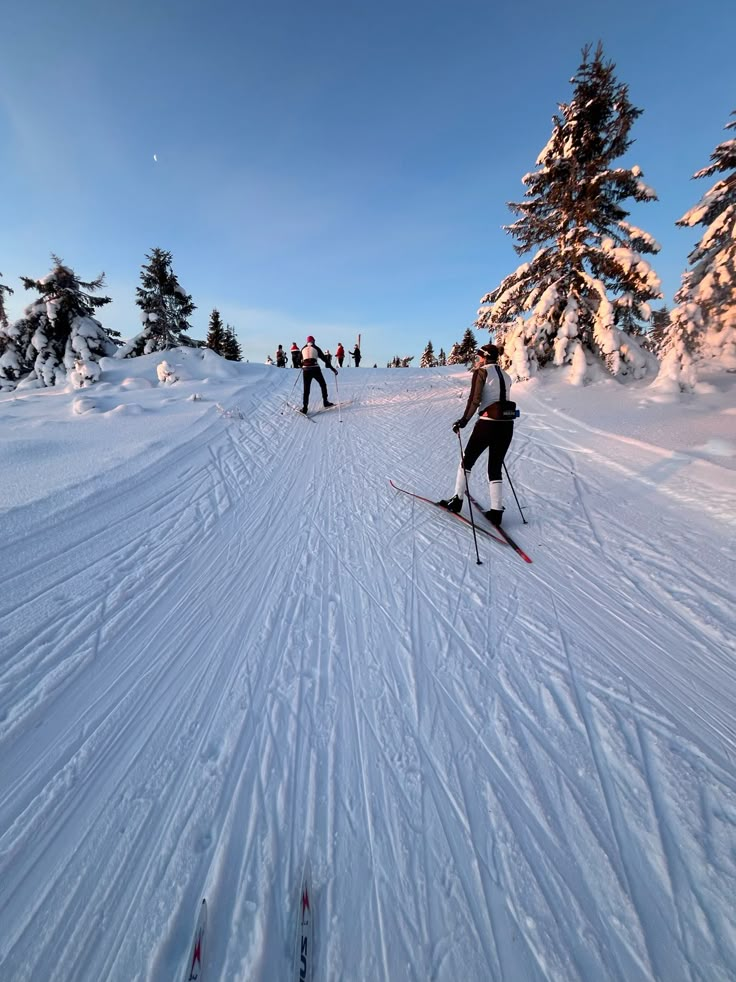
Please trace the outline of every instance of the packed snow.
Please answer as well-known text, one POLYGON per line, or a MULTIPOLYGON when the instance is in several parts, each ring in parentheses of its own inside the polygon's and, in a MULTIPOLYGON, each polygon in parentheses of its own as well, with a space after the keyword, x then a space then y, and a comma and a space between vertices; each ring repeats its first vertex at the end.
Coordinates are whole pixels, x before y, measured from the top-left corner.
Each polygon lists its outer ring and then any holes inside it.
MULTIPOLYGON (((304 420, 286 404, 299 404, 299 372, 225 361, 207 350, 179 349, 133 359, 101 359, 100 381, 84 389, 26 389, 0 395, 0 975, 9 982, 183 980, 201 901, 208 899, 205 978, 226 981, 290 978, 302 868, 311 864, 316 978, 331 980, 722 982, 736 978, 736 639, 734 531, 736 524, 736 376, 711 365, 698 394, 675 396, 643 382, 567 385, 568 368, 550 369, 512 389, 522 414, 506 462, 526 523, 506 483, 504 525, 534 561, 480 534, 478 565, 471 528, 441 510, 391 490, 388 480, 435 499, 451 494, 460 450, 451 426, 464 407, 470 378, 464 369, 350 369, 326 378, 336 408, 304 420)), ((482 460, 470 488, 488 506, 482 460)))

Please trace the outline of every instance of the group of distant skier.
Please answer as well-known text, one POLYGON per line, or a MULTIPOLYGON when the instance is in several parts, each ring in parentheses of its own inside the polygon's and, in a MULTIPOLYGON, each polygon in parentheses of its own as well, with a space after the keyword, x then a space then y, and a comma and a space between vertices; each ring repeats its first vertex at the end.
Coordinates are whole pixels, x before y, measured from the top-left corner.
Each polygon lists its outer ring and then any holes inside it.
MULTIPOLYGON (((325 362, 327 368, 332 369, 332 362, 333 356, 341 369, 343 366, 346 353, 342 343, 338 343, 334 356, 328 348, 323 351, 321 356, 325 362)), ((290 350, 292 368, 303 368, 303 362, 302 349, 293 341, 290 350)), ((287 353, 281 344, 279 344, 275 356, 275 363, 277 367, 286 368, 288 364, 287 353)), ((353 349, 347 353, 354 359, 355 367, 359 367, 361 359, 361 352, 358 342, 353 349)), ((269 355, 266 360, 267 364, 274 364, 274 359, 269 355)))
MULTIPOLYGON (((452 424, 452 431, 457 434, 478 414, 473 430, 463 451, 461 441, 461 459, 457 472, 454 493, 450 498, 441 500, 439 504, 456 514, 462 509, 471 470, 483 452, 488 451, 487 468, 491 508, 483 514, 494 525, 500 527, 504 510, 502 491, 502 467, 514 432, 515 404, 508 399, 512 383, 511 377, 498 366, 499 352, 497 345, 487 343, 476 350, 470 391, 463 415, 452 424)), ((313 336, 309 335, 301 349, 294 342, 291 347, 292 367, 301 369, 303 381, 303 402, 300 412, 307 414, 312 381, 316 381, 321 391, 323 406, 327 409, 335 404, 329 400, 326 382, 318 361, 337 376, 338 371, 332 364, 333 356, 328 349, 323 351, 316 343, 313 336)), ((277 367, 287 367, 287 355, 280 344, 276 353, 277 367)), ((343 346, 339 343, 334 356, 339 366, 343 367, 345 352, 343 346)), ((362 356, 357 343, 350 353, 358 367, 362 356)))

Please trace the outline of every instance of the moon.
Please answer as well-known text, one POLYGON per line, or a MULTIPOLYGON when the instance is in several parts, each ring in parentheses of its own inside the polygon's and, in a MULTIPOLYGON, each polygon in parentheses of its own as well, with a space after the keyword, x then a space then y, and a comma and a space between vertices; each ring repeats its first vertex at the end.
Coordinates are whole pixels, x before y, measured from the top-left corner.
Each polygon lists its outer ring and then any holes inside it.
POLYGON ((157 156, 154 152, 153 159, 153 160, 157 162, 157 156))

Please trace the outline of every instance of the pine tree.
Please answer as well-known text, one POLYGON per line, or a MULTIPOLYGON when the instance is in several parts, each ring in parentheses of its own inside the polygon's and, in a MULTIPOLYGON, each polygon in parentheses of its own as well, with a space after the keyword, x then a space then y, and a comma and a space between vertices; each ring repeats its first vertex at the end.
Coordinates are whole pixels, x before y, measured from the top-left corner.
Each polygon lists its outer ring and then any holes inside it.
POLYGON ((188 319, 196 308, 191 297, 180 285, 172 267, 172 253, 155 247, 146 257, 148 261, 141 269, 141 286, 136 289, 137 297, 136 303, 140 307, 143 330, 126 344, 121 355, 125 357, 133 357, 158 351, 164 351, 179 346, 199 347, 198 343, 189 337, 186 332, 191 328, 188 319))
POLYGON ((437 363, 437 359, 434 354, 433 344, 430 339, 421 357, 420 364, 420 368, 436 367, 437 363))
POLYGON ((213 309, 210 316, 206 347, 218 354, 223 355, 225 336, 224 328, 221 317, 217 309, 213 309))
MULTIPOLYGON (((8 320, 5 305, 5 294, 12 294, 14 291, 7 285, 0 283, 0 328, 8 328, 8 320)), ((0 278, 2 275, 0 272, 0 278)))
POLYGON ((629 199, 643 203, 657 197, 643 182, 640 168, 613 165, 631 146, 630 130, 642 111, 630 104, 627 86, 616 80, 613 63, 605 61, 600 44, 591 60, 589 46, 584 49, 582 62, 573 80, 573 100, 559 106, 560 114, 553 117, 553 133, 537 160, 538 169, 522 179, 527 188, 523 201, 509 206, 520 218, 505 229, 516 239, 515 250, 521 255, 536 250, 532 257, 483 298, 476 325, 491 330, 506 348, 505 361, 520 360, 528 371, 548 363, 572 365, 571 381, 583 382, 597 360, 613 375, 633 374, 637 379, 654 367, 654 359, 644 351, 635 339, 650 316, 649 301, 660 296, 660 281, 642 255, 660 251, 654 238, 627 222, 629 213, 622 205, 629 199))
POLYGON ((450 354, 447 359, 447 365, 460 364, 468 364, 473 361, 478 345, 476 337, 472 329, 468 328, 465 332, 461 341, 457 343, 453 344, 450 354))
POLYGON ((93 315, 98 308, 110 302, 110 298, 93 296, 104 284, 104 274, 92 281, 84 282, 56 256, 52 255, 53 269, 42 280, 20 277, 26 289, 36 289, 41 296, 25 309, 23 316, 13 324, 0 328, 0 387, 13 388, 20 381, 38 386, 51 386, 69 383, 78 388, 96 381, 100 373, 99 362, 102 357, 115 354, 116 347, 113 337, 117 333, 106 330, 93 315))
POLYGON ((242 351, 233 328, 229 325, 225 326, 223 338, 223 347, 222 354, 227 360, 242 361, 242 351))
MULTIPOLYGON (((686 358, 705 359, 717 358, 724 367, 736 369, 736 139, 730 139, 718 145, 711 155, 711 164, 694 174, 694 180, 719 175, 719 179, 703 196, 697 205, 685 214, 676 224, 683 227, 703 226, 706 230, 688 258, 689 269, 683 276, 682 286, 675 297, 678 306, 673 313, 673 327, 668 333, 663 352, 668 359, 667 369, 677 369, 672 353, 673 346, 683 351, 683 340, 687 339, 686 358)), ((736 118, 726 124, 725 129, 736 130, 736 118)))
POLYGON ((445 353, 443 348, 440 348, 439 356, 438 354, 437 359, 437 363, 438 367, 444 367, 447 363, 447 357, 445 353))

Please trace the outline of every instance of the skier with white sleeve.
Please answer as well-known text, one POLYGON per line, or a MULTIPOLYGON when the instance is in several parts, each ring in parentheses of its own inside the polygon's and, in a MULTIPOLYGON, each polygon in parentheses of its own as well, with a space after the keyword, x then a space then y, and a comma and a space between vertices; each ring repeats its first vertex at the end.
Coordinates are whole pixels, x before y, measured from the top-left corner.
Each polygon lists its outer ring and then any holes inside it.
POLYGON ((454 513, 459 513, 462 507, 466 484, 473 466, 484 451, 488 449, 488 473, 491 509, 484 514, 493 525, 501 526, 503 512, 502 497, 502 465, 513 436, 515 404, 508 401, 511 384, 511 377, 497 366, 499 350, 493 343, 481 347, 476 353, 476 361, 472 375, 471 390, 463 416, 453 424, 452 429, 456 433, 467 425, 478 410, 478 418, 466 446, 457 474, 454 495, 448 500, 443 500, 438 503, 454 513))
MULTIPOLYGON (((306 345, 301 349, 303 382, 303 404, 301 412, 306 414, 308 410, 309 396, 312 380, 316 380, 321 390, 324 408, 328 408, 334 405, 328 398, 327 386, 317 359, 324 361, 327 366, 327 360, 323 351, 316 345, 314 336, 307 336, 306 345)), ((337 370, 329 366, 337 377, 337 370)))

